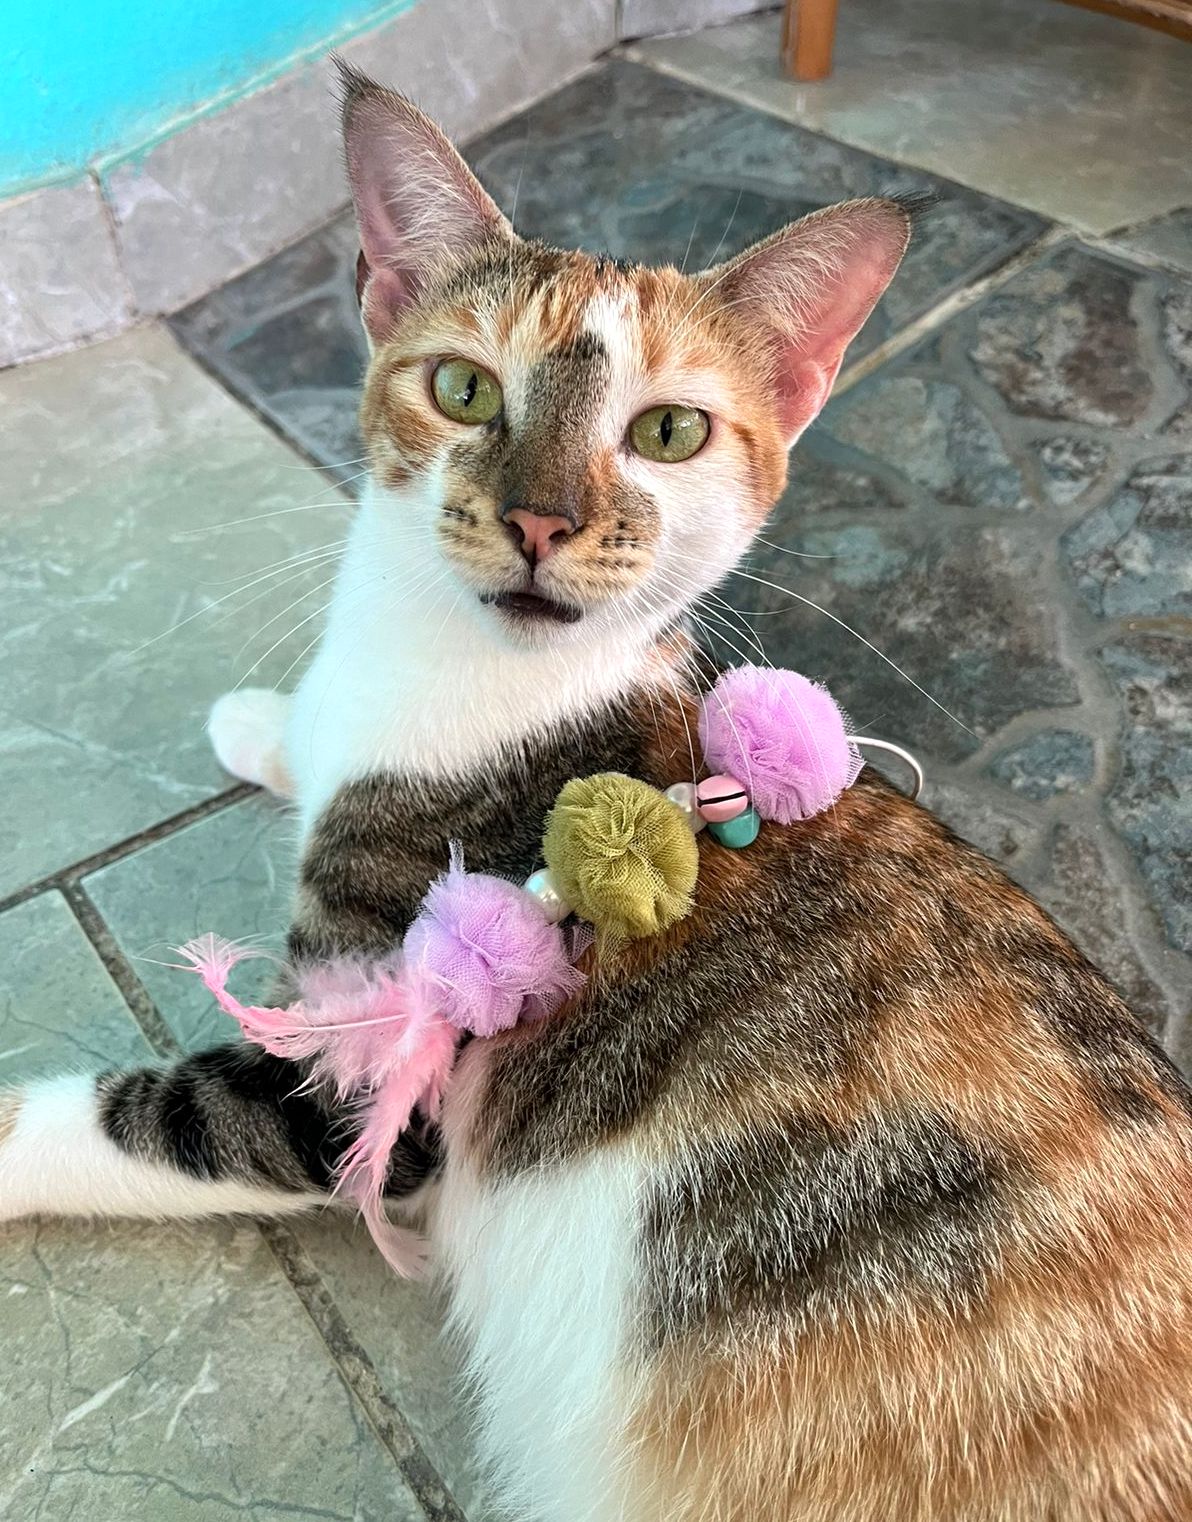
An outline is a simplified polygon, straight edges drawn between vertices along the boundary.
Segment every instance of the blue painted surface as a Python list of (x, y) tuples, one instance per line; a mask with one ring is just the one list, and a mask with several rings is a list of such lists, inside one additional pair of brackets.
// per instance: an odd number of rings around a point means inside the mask
[(409, 0), (232, 0), (63, 0), (2, 0), (0, 38), (0, 193), (78, 173), (93, 159), (135, 147), (163, 134), (172, 124), (257, 86), (292, 63), (408, 7)]

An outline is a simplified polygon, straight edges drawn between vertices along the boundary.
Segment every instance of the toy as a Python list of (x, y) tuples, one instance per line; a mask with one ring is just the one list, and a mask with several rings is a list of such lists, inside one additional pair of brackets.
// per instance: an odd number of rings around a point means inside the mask
[(764, 820), (788, 825), (829, 809), (862, 770), (861, 745), (874, 745), (902, 756), (923, 780), (917, 761), (895, 745), (848, 735), (846, 719), (826, 690), (794, 672), (743, 666), (725, 673), (702, 704), (699, 729), (706, 764), (715, 773), (701, 782), (677, 782), (664, 791), (615, 772), (574, 780), (563, 787), (545, 825), (542, 867), (522, 885), (468, 871), (454, 849), (446, 873), (432, 885), (401, 946), (373, 964), (342, 960), (295, 971), (300, 996), (287, 1007), (243, 1006), (227, 989), (228, 976), (236, 963), (257, 953), (207, 935), (180, 948), (182, 955), (249, 1040), (278, 1055), (308, 1062), (308, 1084), (322, 1083), (359, 1110), (361, 1126), (341, 1165), (336, 1187), (356, 1202), (378, 1247), (398, 1273), (416, 1275), (425, 1255), (419, 1238), (385, 1219), (383, 1193), (392, 1148), (416, 1115), (435, 1119), (462, 1034), (488, 1038), (520, 1022), (551, 1016), (585, 982), (562, 926), (573, 915), (591, 924), (599, 944), (612, 944), (663, 932), (692, 911), (699, 867), (698, 833), (704, 829), (724, 848), (743, 849), (754, 842)]

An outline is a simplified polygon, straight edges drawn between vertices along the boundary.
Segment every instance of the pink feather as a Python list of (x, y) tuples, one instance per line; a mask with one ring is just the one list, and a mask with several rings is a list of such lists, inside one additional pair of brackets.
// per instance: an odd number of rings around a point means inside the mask
[(208, 934), (178, 949), (224, 1010), (238, 1021), (246, 1038), (278, 1056), (312, 1060), (311, 1080), (331, 1083), (340, 1099), (353, 1097), (360, 1103), (364, 1126), (341, 1162), (336, 1188), (355, 1200), (380, 1251), (397, 1273), (416, 1275), (426, 1254), (417, 1234), (391, 1225), (384, 1215), (383, 1194), (392, 1149), (419, 1107), (430, 1117), (436, 1112), (456, 1054), (457, 1032), (436, 1010), (437, 994), (425, 976), (405, 967), (395, 955), (369, 967), (359, 962), (337, 961), (301, 973), (302, 996), (287, 1008), (242, 1005), (225, 985), (233, 966), (257, 953)]

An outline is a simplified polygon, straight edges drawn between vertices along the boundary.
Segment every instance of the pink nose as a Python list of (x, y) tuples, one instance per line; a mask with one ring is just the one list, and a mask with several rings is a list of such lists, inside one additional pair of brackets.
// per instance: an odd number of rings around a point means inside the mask
[(520, 551), (532, 565), (545, 559), (557, 549), (560, 543), (574, 532), (574, 525), (564, 516), (543, 516), (518, 507), (504, 513), (503, 518), (520, 537)]

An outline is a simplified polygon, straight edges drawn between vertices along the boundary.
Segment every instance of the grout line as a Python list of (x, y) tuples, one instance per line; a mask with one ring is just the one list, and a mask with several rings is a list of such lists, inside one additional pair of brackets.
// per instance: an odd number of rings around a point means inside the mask
[(94, 902), (77, 880), (61, 884), (61, 891), (84, 934), (118, 988), (136, 1023), (155, 1050), (164, 1057), (175, 1057), (181, 1054), (182, 1048), (138, 976), (124, 955)]
[(1057, 226), (1050, 228), (975, 281), (954, 291), (895, 333), (876, 348), (843, 371), (833, 391), (833, 397), (843, 394), (892, 359), (918, 344), (924, 337), (943, 326), (1042, 257), (1069, 240), (1071, 235), (1066, 229)]
[(165, 838), (190, 825), (217, 814), (261, 790), (249, 783), (238, 783), (229, 789), (154, 824), (117, 843), (30, 883), (0, 899), (0, 914), (45, 892), (57, 889), (69, 896), (69, 891), (84, 877)]
[(464, 1513), (424, 1452), (399, 1407), (386, 1390), (372, 1360), (355, 1337), (321, 1275), (298, 1238), (278, 1220), (259, 1223), (260, 1230), (282, 1270), (311, 1319), (330, 1356), (430, 1522), (467, 1522)]

